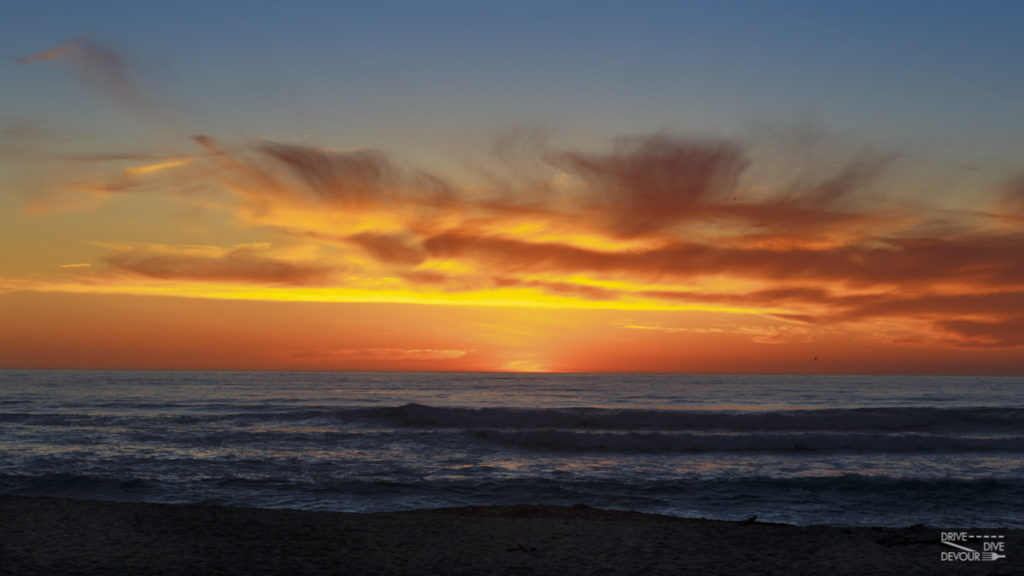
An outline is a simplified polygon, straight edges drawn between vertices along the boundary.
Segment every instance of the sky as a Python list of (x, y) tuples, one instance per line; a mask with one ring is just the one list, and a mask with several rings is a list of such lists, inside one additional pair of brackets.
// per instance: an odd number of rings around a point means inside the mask
[(8, 7), (0, 48), (0, 368), (46, 368), (1024, 374), (1024, 75), (1023, 3), (1015, 2), (820, 2), (739, 0), (652, 2), (182, 2), (62, 2)]

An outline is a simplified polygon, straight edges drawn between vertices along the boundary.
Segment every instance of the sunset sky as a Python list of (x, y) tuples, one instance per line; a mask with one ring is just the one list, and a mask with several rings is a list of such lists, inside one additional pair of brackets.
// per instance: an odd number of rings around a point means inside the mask
[(873, 373), (1024, 373), (1024, 4), (1017, 2), (815, 2), (735, 0), (696, 2), (301, 2), (184, 2), (23, 3), (6, 8), (0, 71), (0, 367)]

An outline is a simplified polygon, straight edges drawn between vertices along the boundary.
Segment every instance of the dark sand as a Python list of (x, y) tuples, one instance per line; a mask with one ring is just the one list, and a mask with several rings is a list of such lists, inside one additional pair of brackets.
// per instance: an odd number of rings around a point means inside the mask
[(178, 575), (225, 574), (519, 574), (589, 575), (612, 574), (726, 574), (747, 575), (770, 574), (920, 574), (925, 575), (1024, 574), (1024, 530), (989, 530), (1006, 536), (1007, 559), (984, 562), (942, 562), (939, 553), (956, 550), (941, 544), (937, 527), (883, 528), (800, 527), (776, 524), (710, 521), (600, 510), (586, 507), (485, 507), (370, 514), (358, 514), (86, 501), (0, 496), (0, 574), (39, 575), (57, 574)]

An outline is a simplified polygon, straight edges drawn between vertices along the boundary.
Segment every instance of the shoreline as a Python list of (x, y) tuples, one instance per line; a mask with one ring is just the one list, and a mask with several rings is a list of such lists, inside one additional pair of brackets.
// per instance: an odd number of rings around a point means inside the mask
[(982, 562), (943, 561), (940, 553), (955, 550), (940, 543), (940, 528), (921, 526), (888, 528), (794, 525), (695, 519), (575, 506), (484, 506), (371, 513), (328, 512), (98, 501), (0, 495), (0, 575), (31, 574), (415, 574), (681, 574), (1012, 574), (1024, 569), (1024, 529), (986, 529), (1005, 536), (1007, 558)]

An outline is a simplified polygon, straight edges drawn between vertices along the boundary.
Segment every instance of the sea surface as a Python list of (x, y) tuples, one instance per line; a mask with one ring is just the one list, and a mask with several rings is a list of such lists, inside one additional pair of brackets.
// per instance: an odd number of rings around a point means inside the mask
[(921, 523), (937, 527), (1024, 527), (1024, 382), (1021, 378), (955, 377), (564, 374), (0, 371), (0, 493), (104, 500), (210, 504), (361, 512), (487, 504), (576, 504), (693, 517), (812, 524), (902, 526)]

